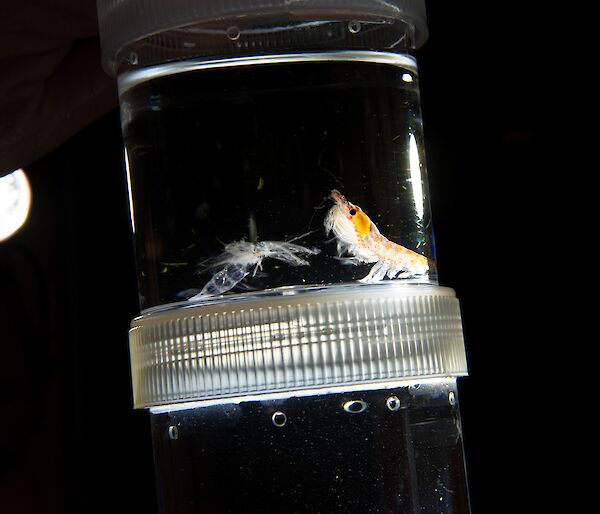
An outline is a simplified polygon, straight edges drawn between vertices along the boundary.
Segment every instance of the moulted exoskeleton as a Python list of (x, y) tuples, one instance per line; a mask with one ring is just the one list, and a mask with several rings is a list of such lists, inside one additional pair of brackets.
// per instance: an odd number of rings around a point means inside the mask
[(235, 241), (227, 244), (221, 254), (205, 263), (208, 268), (213, 269), (221, 268), (205, 285), (199, 294), (194, 296), (189, 300), (197, 300), (209, 296), (222, 294), (232, 289), (249, 275), (254, 276), (261, 270), (263, 260), (270, 258), (283, 262), (291, 266), (304, 266), (310, 264), (304, 257), (317, 254), (321, 251), (316, 248), (308, 248), (291, 242), (300, 239), (308, 234), (304, 234), (289, 241), (261, 241), (254, 243), (245, 240)]

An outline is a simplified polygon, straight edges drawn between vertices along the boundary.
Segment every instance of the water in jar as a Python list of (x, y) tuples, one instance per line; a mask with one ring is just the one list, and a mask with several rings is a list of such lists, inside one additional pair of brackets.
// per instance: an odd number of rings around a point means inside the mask
[(368, 513), (435, 513), (456, 514), (469, 512), (463, 457), (462, 434), (454, 379), (437, 379), (411, 383), (406, 382), (353, 390), (335, 389), (320, 394), (314, 391), (287, 393), (159, 407), (150, 411), (161, 512), (183, 514), (210, 512)]
[(339, 52), (210, 61), (181, 61), (130, 72), (120, 77), (120, 100), (142, 309), (149, 309), (163, 304), (220, 301), (246, 296), (354, 285), (368, 287), (399, 281), (436, 284), (435, 252), (426, 176), (417, 69), (411, 56), (376, 52)]

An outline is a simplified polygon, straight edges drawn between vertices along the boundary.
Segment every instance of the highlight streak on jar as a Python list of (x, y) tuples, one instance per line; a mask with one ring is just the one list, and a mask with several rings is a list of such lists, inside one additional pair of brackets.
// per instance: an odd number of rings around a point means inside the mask
[(337, 250), (340, 257), (346, 254), (351, 256), (344, 258), (345, 262), (350, 264), (375, 263), (368, 274), (360, 282), (375, 282), (383, 280), (386, 276), (391, 279), (398, 278), (412, 278), (426, 275), (429, 270), (429, 262), (426, 257), (389, 240), (381, 234), (376, 226), (364, 212), (356, 205), (351, 203), (338, 191), (333, 189), (328, 197), (335, 203), (327, 213), (324, 222), (326, 234), (333, 232), (337, 240)]

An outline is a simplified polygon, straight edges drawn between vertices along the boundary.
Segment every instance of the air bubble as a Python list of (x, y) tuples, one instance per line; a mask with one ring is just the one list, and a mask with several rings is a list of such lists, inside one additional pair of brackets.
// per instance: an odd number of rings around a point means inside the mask
[(138, 54), (134, 52), (131, 52), (129, 56), (128, 61), (130, 65), (137, 65), (139, 62)]
[(352, 400), (344, 403), (343, 408), (346, 412), (353, 414), (363, 413), (368, 407), (367, 403), (361, 400)]
[(226, 33), (228, 38), (233, 41), (238, 40), (241, 34), (240, 29), (236, 26), (232, 26), (228, 28), (227, 27)]
[(286, 424), (287, 420), (287, 418), (286, 414), (280, 411), (276, 411), (272, 416), (272, 422), (274, 426), (278, 427), (282, 427)]
[(168, 429), (168, 435), (171, 440), (177, 440), (179, 436), (178, 429), (179, 428), (175, 425), (171, 425)]
[(448, 398), (450, 405), (454, 406), (456, 404), (456, 400), (455, 393), (451, 391), (452, 392), (449, 392)]
[(387, 408), (391, 411), (396, 411), (400, 409), (401, 404), (399, 399), (395, 396), (391, 396), (386, 399), (386, 404)]
[(361, 26), (360, 22), (356, 21), (350, 21), (348, 24), (348, 29), (351, 33), (355, 34), (361, 31)]

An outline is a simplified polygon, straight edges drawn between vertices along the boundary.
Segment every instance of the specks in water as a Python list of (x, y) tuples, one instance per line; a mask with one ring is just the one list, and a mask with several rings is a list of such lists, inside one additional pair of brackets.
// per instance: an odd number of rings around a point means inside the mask
[(164, 265), (163, 266), (175, 268), (180, 267), (184, 267), (189, 265), (189, 263), (187, 262), (161, 262), (160, 264)]
[(209, 219), (211, 210), (210, 206), (207, 202), (203, 202), (199, 204), (198, 204), (195, 210), (194, 215), (195, 219), (200, 220), (205, 220)]
[(148, 106), (151, 111), (157, 112), (162, 110), (161, 101), (161, 95), (150, 95), (149, 100), (149, 104)]

